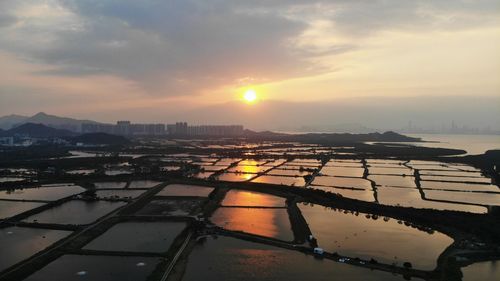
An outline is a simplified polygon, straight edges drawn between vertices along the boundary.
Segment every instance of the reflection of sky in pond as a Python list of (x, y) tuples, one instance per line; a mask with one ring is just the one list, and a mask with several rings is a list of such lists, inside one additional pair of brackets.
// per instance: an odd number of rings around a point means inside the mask
[(280, 185), (300, 186), (304, 186), (306, 182), (305, 181), (303, 177), (294, 177), (274, 176), (269, 176), (263, 175), (265, 176), (260, 176), (255, 179), (252, 180), (252, 182), (261, 183), (275, 184)]
[(287, 241), (293, 241), (293, 235), (287, 211), (286, 209), (270, 209), (248, 208), (224, 208), (224, 207), (216, 210), (210, 220), (221, 227), (231, 230), (241, 231), (262, 236), (275, 238)]
[(157, 253), (166, 252), (175, 238), (187, 225), (183, 222), (123, 222), (115, 225), (85, 246), (84, 249), (108, 251), (148, 252), (153, 252)]
[(38, 281), (55, 280), (55, 276), (58, 280), (71, 281), (76, 280), (99, 281), (131, 281), (146, 280), (159, 262), (159, 258), (151, 257), (135, 257), (113, 256), (105, 256), (67, 255), (63, 255), (57, 259), (28, 277), (25, 281)]
[(385, 281), (402, 281), (403, 277), (379, 271), (375, 271), (346, 264), (331, 261), (324, 259), (320, 260), (302, 253), (261, 244), (236, 239), (229, 237), (220, 236), (216, 238), (208, 237), (206, 242), (196, 245), (188, 260), (186, 271), (182, 280), (187, 281), (212, 280), (235, 280), (244, 281), (259, 280), (264, 281), (287, 280), (315, 280), (319, 281), (344, 280)]
[(0, 198), (5, 199), (10, 199), (33, 200), (56, 200), (70, 196), (85, 191), (85, 189), (79, 186), (73, 185), (65, 185), (45, 187), (44, 186), (36, 188), (17, 189), (12, 191), (0, 191)]
[(11, 217), (24, 212), (35, 208), (44, 205), (45, 203), (26, 202), (8, 201), (0, 201), (0, 219), (3, 219)]
[(159, 192), (155, 195), (162, 196), (193, 196), (208, 197), (208, 196), (214, 189), (215, 188), (209, 187), (193, 185), (175, 184), (170, 184), (165, 187)]
[(257, 174), (238, 173), (222, 173), (216, 178), (220, 181), (232, 181), (236, 182), (247, 181), (255, 177), (256, 175)]
[(367, 177), (369, 178), (368, 179), (375, 181), (376, 185), (381, 186), (390, 186), (403, 187), (416, 188), (415, 179), (413, 176), (409, 176), (387, 175), (371, 175)]
[(343, 210), (335, 211), (319, 205), (312, 206), (300, 204), (299, 206), (313, 234), (318, 241), (319, 246), (330, 252), (337, 252), (342, 255), (367, 259), (374, 258), (380, 262), (388, 264), (396, 262), (400, 265), (406, 261), (412, 262), (414, 268), (429, 270), (435, 269), (438, 256), (454, 241), (449, 237), (436, 231), (432, 234), (398, 223), (394, 218), (386, 221), (381, 218), (375, 220), (371, 218), (366, 218), (364, 214), (345, 214)]
[(8, 227), (0, 229), (0, 243), (1, 247), (0, 262), (0, 271), (19, 262), (44, 249), (59, 240), (69, 235), (71, 232), (67, 231), (53, 230), (37, 228), (15, 227)]
[[(406, 188), (385, 187), (381, 187), (377, 189), (379, 203), (384, 205), (401, 206), (405, 207), (424, 208), (442, 210), (449, 210), (462, 211), (476, 213), (484, 213), (487, 211), (485, 207), (457, 204), (423, 200), (420, 193), (418, 189)], [(425, 190), (426, 194), (430, 190)]]
[(127, 204), (124, 202), (94, 201), (71, 200), (62, 204), (63, 205), (56, 206), (37, 214), (31, 216), (25, 219), (25, 221), (30, 222), (65, 224), (88, 224), (109, 213), (117, 208)]
[(285, 203), (286, 199), (284, 198), (266, 194), (262, 193), (249, 191), (239, 190), (229, 190), (221, 204), (227, 206), (256, 206), (279, 207), (285, 207)]
[(462, 281), (498, 281), (500, 276), (500, 261), (486, 261), (484, 262), (480, 262), (469, 265), (461, 269), (463, 276)]

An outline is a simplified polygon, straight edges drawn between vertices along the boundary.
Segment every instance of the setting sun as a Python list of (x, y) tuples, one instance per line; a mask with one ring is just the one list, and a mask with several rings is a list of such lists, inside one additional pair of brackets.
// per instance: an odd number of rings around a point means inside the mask
[(254, 102), (257, 98), (257, 96), (256, 92), (252, 89), (248, 89), (244, 94), (244, 100), (249, 103), (250, 103)]

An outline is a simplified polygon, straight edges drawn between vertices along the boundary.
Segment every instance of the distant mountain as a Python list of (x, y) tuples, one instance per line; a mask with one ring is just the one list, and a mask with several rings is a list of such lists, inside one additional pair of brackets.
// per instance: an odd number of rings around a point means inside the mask
[(246, 129), (245, 136), (250, 139), (261, 141), (293, 141), (307, 143), (325, 144), (340, 143), (367, 142), (418, 142), (423, 141), (419, 138), (413, 138), (390, 131), (382, 133), (355, 134), (345, 133), (318, 133), (296, 134), (275, 133), (267, 131), (263, 132), (254, 132)]
[(312, 132), (323, 132), (328, 133), (326, 132), (337, 133), (344, 133), (363, 134), (376, 132), (378, 130), (371, 128), (369, 128), (358, 123), (340, 123), (342, 124), (320, 125), (302, 126), (296, 130), (299, 132), (305, 132), (303, 133)]
[(23, 123), (25, 120), (29, 118), (30, 117), (18, 115), (12, 114), (13, 115), (8, 115), (0, 117), (0, 129), (8, 130), (9, 129), (16, 125)]
[(71, 138), (70, 141), (75, 144), (77, 143), (92, 144), (117, 145), (120, 145), (129, 143), (130, 141), (126, 138), (121, 136), (113, 135), (105, 133), (87, 133), (89, 134), (85, 134)]
[(56, 115), (50, 115), (43, 112), (40, 112), (29, 118), (24, 121), (24, 123), (36, 123), (43, 124), (52, 128), (69, 130), (75, 132), (81, 132), (81, 123), (99, 123), (91, 120), (82, 120), (64, 117), (54, 116)]
[(3, 135), (6, 136), (25, 135), (31, 137), (39, 138), (56, 137), (63, 137), (74, 136), (76, 133), (66, 130), (62, 129), (58, 129), (52, 128), (42, 124), (27, 123), (11, 129), (3, 132)]

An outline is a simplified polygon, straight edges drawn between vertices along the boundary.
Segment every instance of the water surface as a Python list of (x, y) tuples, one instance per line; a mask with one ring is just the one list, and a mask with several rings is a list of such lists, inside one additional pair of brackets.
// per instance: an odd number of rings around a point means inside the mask
[(275, 184), (279, 185), (300, 186), (304, 186), (306, 183), (303, 177), (295, 177), (275, 176), (270, 176), (264, 175), (256, 178), (252, 180), (252, 182), (261, 183)]
[[(430, 209), (443, 210), (461, 211), (475, 213), (486, 213), (487, 209), (485, 207), (470, 205), (450, 203), (440, 202), (427, 200), (423, 200), (418, 189), (389, 187), (381, 187), (377, 188), (378, 200), (379, 203), (385, 205)], [(426, 195), (429, 191), (431, 190), (425, 190)]]
[(248, 208), (218, 208), (210, 219), (214, 223), (219, 226), (229, 230), (241, 231), (252, 234), (279, 239), (286, 241), (291, 241), (294, 239), (287, 211), (286, 209), (270, 209)]
[(25, 219), (26, 222), (52, 223), (59, 224), (88, 224), (93, 222), (99, 218), (126, 204), (127, 203), (121, 202), (95, 201), (72, 200), (31, 216)]
[(59, 185), (57, 186), (43, 186), (35, 188), (18, 189), (6, 191), (0, 191), (0, 198), (3, 199), (31, 200), (43, 200), (50, 201), (57, 200), (73, 195), (83, 192), (85, 189), (79, 186), (73, 185)]
[(500, 261), (488, 261), (486, 262), (480, 262), (472, 264), (461, 269), (463, 276), (462, 281), (498, 281), (500, 277)]
[(240, 190), (229, 190), (221, 204), (227, 206), (254, 206), (277, 207), (286, 207), (285, 203), (286, 199), (284, 198), (266, 194), (257, 192)]
[(27, 211), (41, 206), (45, 204), (43, 203), (27, 202), (5, 201), (0, 200), (0, 219), (5, 219), (19, 214)]
[(366, 259), (373, 258), (380, 262), (388, 264), (396, 263), (401, 266), (406, 261), (411, 262), (414, 268), (426, 270), (431, 270), (436, 267), (437, 257), (454, 241), (449, 237), (438, 232), (432, 234), (409, 227), (393, 219), (385, 220), (381, 217), (375, 220), (361, 213), (357, 215), (343, 212), (343, 210), (335, 211), (319, 205), (312, 206), (300, 204), (299, 206), (313, 234), (317, 238), (319, 246), (330, 252), (336, 252), (341, 255)]
[(0, 271), (1, 271), (21, 261), (46, 248), (61, 239), (67, 236), (72, 232), (69, 231), (53, 230), (37, 228), (15, 227), (0, 228), (0, 245), (1, 249), (0, 260)]
[(205, 243), (197, 245), (189, 257), (187, 267), (182, 280), (187, 281), (193, 281), (206, 280), (210, 281), (229, 280), (249, 281), (256, 280), (268, 281), (287, 280), (300, 281), (298, 280), (339, 281), (359, 280), (368, 281), (403, 281), (402, 277), (383, 272), (371, 270), (328, 260), (320, 260), (302, 253), (227, 237), (220, 236), (215, 239), (210, 236)]
[(194, 185), (174, 184), (170, 184), (165, 187), (159, 192), (155, 195), (162, 196), (193, 196), (208, 197), (208, 195), (215, 189), (212, 187), (200, 186)]
[(100, 256), (70, 255), (64, 255), (28, 277), (25, 281), (36, 281), (59, 280), (70, 281), (74, 280), (99, 281), (137, 281), (146, 280), (148, 276), (152, 273), (156, 266), (160, 262), (160, 258), (146, 257)]
[(84, 249), (110, 251), (146, 252), (162, 253), (167, 251), (174, 240), (187, 225), (183, 222), (124, 222), (115, 225), (85, 246)]

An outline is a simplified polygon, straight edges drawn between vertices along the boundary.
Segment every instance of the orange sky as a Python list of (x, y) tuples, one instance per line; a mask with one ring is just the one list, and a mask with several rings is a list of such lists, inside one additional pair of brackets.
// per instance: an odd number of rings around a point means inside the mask
[(256, 91), (259, 100), (250, 106), (257, 113), (260, 103), (267, 101), (298, 102), (331, 102), (353, 98), (392, 97), (396, 98), (450, 96), (499, 98), (500, 92), (500, 5), (497, 1), (254, 1), (132, 1), (93, 1), (49, 0), (19, 1), (8, 0), (0, 2), (0, 115), (15, 113), (31, 115), (39, 111), (89, 118), (97, 114), (101, 118), (108, 118), (102, 112), (129, 112), (134, 119), (141, 119), (141, 112), (147, 115), (147, 119), (161, 118), (163, 111), (189, 110), (236, 101), (243, 102), (243, 93), (250, 88)]

